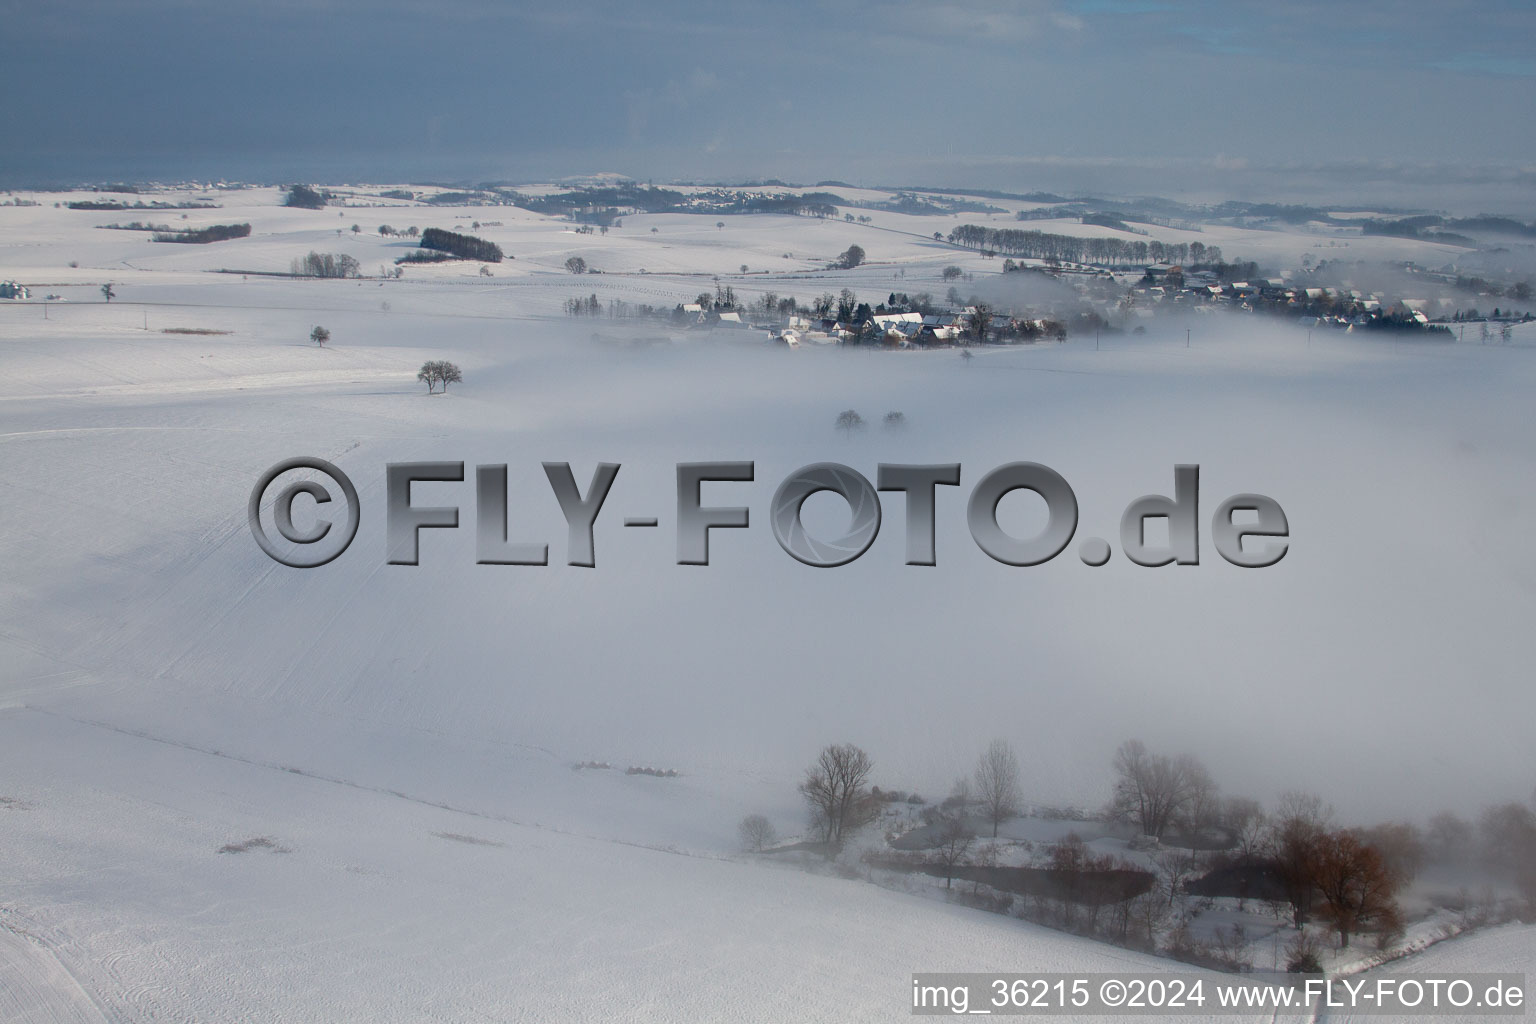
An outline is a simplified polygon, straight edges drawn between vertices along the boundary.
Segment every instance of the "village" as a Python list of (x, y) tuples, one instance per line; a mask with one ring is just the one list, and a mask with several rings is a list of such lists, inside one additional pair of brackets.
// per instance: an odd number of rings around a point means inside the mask
[[(740, 301), (728, 285), (669, 310), (610, 301), (606, 315), (664, 317), (671, 326), (690, 329), (763, 331), (776, 343), (792, 349), (807, 345), (868, 345), (894, 349), (1063, 342), (1071, 335), (1145, 334), (1153, 326), (1221, 312), (1272, 317), (1309, 331), (1382, 332), (1411, 337), (1465, 340), (1465, 325), (1475, 324), (1481, 340), (1509, 340), (1512, 325), (1536, 320), (1532, 313), (1496, 308), (1489, 314), (1452, 305), (1450, 300), (1404, 297), (1350, 287), (1311, 285), (1283, 276), (1233, 279), (1230, 265), (1184, 267), (1167, 264), (1150, 264), (1137, 276), (1092, 266), (1033, 265), (1008, 259), (1002, 273), (1039, 275), (1070, 284), (1077, 301), (1058, 301), (1047, 306), (983, 301), (974, 295), (964, 299), (953, 286), (942, 302), (927, 293), (892, 292), (874, 304), (863, 301), (850, 289), (821, 295), (808, 306), (771, 292), (752, 302)], [(594, 298), (567, 300), (570, 315), (602, 315), (605, 307)]]

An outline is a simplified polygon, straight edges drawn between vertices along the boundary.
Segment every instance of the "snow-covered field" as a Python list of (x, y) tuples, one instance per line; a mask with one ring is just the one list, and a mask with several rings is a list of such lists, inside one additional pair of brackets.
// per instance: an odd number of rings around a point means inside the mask
[[(565, 299), (586, 294), (669, 307), (726, 282), (743, 296), (945, 291), (938, 272), (956, 262), (981, 279), (1001, 268), (930, 238), (956, 221), (876, 213), (870, 226), (790, 217), (637, 216), (603, 237), (513, 208), (282, 210), (274, 190), (215, 192), (220, 210), (94, 212), (0, 206), (0, 275), (64, 300), (0, 303), (0, 1021), (883, 1020), (905, 1017), (914, 970), (1161, 971), (1178, 965), (915, 895), (755, 862), (736, 854), (736, 821), (758, 811), (791, 836), (804, 826), (795, 782), (821, 745), (849, 739), (875, 756), (877, 783), (939, 796), (995, 734), (1019, 749), (1032, 802), (1097, 806), (1108, 795), (1110, 755), (1124, 738), (1201, 754), (1225, 789), (1265, 799), (1298, 786), (1323, 792), (1348, 818), (1423, 817), (1440, 807), (1528, 797), (1536, 771), (1526, 635), (1536, 597), (1536, 449), (1529, 414), (1536, 332), (1524, 325), (1508, 345), (1403, 344), (1305, 333), (1252, 319), (1157, 327), (1148, 335), (980, 352), (877, 353), (771, 347), (761, 334), (705, 334), (560, 315)], [(1129, 500), (1171, 489), (1174, 463), (1201, 463), (1203, 517), (1226, 495), (1258, 490), (1284, 505), (1294, 533), (1288, 558), (1259, 573), (1227, 566), (1207, 543), (1200, 567), (1086, 569), (1071, 549), (1047, 565), (1019, 570), (987, 560), (965, 532), (965, 495), (985, 471), (1017, 459), (1049, 464), (1077, 491), (1081, 537), (1113, 537)], [(902, 565), (903, 504), (887, 500), (881, 538), (859, 562), (822, 572), (790, 560), (768, 530), (768, 498), (791, 469), (812, 462), (962, 462), (962, 488), (939, 490), (936, 568)], [(461, 529), (424, 531), (419, 567), (385, 565), (384, 465), (420, 459), (509, 464), (512, 538), (549, 542), (548, 567), (475, 566), (473, 483), (416, 485), (415, 503), (460, 505)], [(358, 484), (363, 526), (346, 554), (316, 570), (285, 569), (261, 554), (246, 527), (246, 497), (263, 469), (297, 454), (332, 460)], [(472, 215), (513, 258), (482, 278), (471, 264), (409, 269), (404, 280), (304, 281), (206, 271), (282, 271), (308, 250), (351, 253), (369, 275), (409, 247), (371, 232), (381, 223), (467, 230)], [(675, 463), (754, 459), (753, 483), (705, 485), (705, 504), (750, 506), (751, 528), (713, 532), (709, 568), (675, 565)], [(583, 488), (599, 460), (623, 464), (596, 528), (596, 569), (566, 566), (566, 527), (539, 464), (567, 460)], [(1533, 931), (1518, 928), (1434, 947), (1486, 970), (1527, 970)], [(137, 219), (187, 226), (250, 221), (252, 237), (196, 247), (93, 226)], [(1230, 257), (1296, 255), (1321, 243), (1302, 235), (1215, 237)], [(415, 368), (440, 357), (463, 367), (464, 384), (428, 398)], [(1044, 518), (1017, 494), (999, 512), (1022, 535)], [(846, 273), (821, 268), (855, 242), (871, 263)], [(860, 409), (871, 428), (848, 437), (832, 429), (841, 409)], [(1426, 262), (1428, 243), (1356, 238)], [(835, 529), (837, 504), (808, 501), (807, 523)], [(574, 278), (562, 269), (571, 254), (607, 272)], [(677, 779), (623, 774), (629, 764), (675, 769)], [(629, 516), (657, 515), (659, 530), (624, 529)], [(315, 324), (333, 332), (323, 350), (306, 341)], [(620, 770), (572, 770), (592, 758)]]

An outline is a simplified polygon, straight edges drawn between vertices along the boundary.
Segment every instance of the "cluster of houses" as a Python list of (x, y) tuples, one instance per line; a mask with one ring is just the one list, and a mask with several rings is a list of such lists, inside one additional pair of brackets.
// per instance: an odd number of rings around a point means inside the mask
[(1022, 317), (990, 309), (968, 306), (957, 312), (923, 313), (912, 311), (887, 312), (876, 310), (862, 320), (848, 321), (826, 318), (791, 317), (786, 326), (778, 330), (773, 340), (793, 348), (805, 344), (865, 343), (898, 348), (952, 345), (972, 341), (1005, 341), (1046, 337), (1063, 340), (1065, 327), (1053, 320)]
[[(1352, 329), (1363, 328), (1440, 332), (1424, 311), (1430, 301), (1410, 298), (1396, 299), (1345, 287), (1305, 287), (1279, 278), (1235, 280), (1207, 268), (1187, 270), (1179, 265), (1153, 264), (1132, 281), (1105, 272), (1097, 292), (1098, 303), (1117, 305), (1117, 309), (1076, 314), (1090, 328), (1116, 320), (1147, 318), (1181, 307), (1193, 312), (1231, 311), (1285, 317), (1305, 327)], [(840, 316), (814, 316), (804, 310), (776, 319), (765, 308), (770, 323), (751, 323), (744, 308), (696, 303), (680, 304), (673, 316), (692, 327), (766, 330), (776, 343), (789, 347), (854, 343), (900, 348), (938, 346), (976, 342), (1007, 342), (1065, 338), (1066, 326), (1056, 319), (1029, 318), (979, 305), (940, 311), (927, 307), (914, 310), (902, 295), (887, 306), (860, 305), (856, 314), (848, 315), (851, 300), (845, 303)], [(1095, 290), (1079, 291), (1085, 298)]]
[(1135, 311), (1149, 316), (1162, 305), (1189, 305), (1198, 310), (1229, 309), (1244, 312), (1259, 312), (1294, 316), (1302, 326), (1367, 327), (1389, 321), (1398, 325), (1427, 327), (1430, 319), (1423, 311), (1429, 301), (1415, 298), (1391, 299), (1353, 289), (1321, 287), (1298, 287), (1277, 278), (1222, 283), (1214, 273), (1202, 271), (1185, 274), (1180, 267), (1161, 264), (1148, 267), (1143, 277), (1132, 287)]
[(850, 343), (861, 340), (903, 347), (914, 345), (953, 343), (963, 337), (976, 310), (970, 307), (959, 313), (924, 314), (916, 312), (874, 312), (862, 320), (844, 320), (793, 315), (780, 325), (754, 324), (744, 319), (742, 312), (709, 309), (698, 303), (686, 303), (680, 307), (689, 324), (694, 326), (727, 329), (736, 328), (754, 328), (771, 330), (775, 342), (795, 348), (803, 344), (827, 344)]
[(969, 325), (969, 316), (975, 312), (971, 309), (961, 313), (924, 314), (916, 312), (896, 312), (874, 313), (861, 322), (824, 318), (791, 317), (785, 327), (773, 339), (794, 349), (804, 343), (821, 344), (849, 343), (864, 339), (898, 347), (917, 345), (952, 343), (960, 338)]
[(28, 288), (13, 281), (2, 281), (0, 285), (0, 299), (11, 299), (24, 300), (30, 298), (30, 292)]

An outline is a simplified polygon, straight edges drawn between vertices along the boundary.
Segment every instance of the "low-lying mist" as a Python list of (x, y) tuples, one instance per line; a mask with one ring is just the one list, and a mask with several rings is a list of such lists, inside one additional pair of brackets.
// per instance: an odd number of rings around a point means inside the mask
[[(874, 756), (878, 784), (941, 794), (994, 735), (1019, 751), (1029, 802), (1099, 807), (1109, 794), (1111, 755), (1124, 739), (1201, 756), (1226, 790), (1268, 800), (1284, 789), (1322, 792), (1346, 818), (1410, 817), (1529, 796), (1536, 769), (1530, 730), (1536, 713), (1524, 640), (1536, 597), (1536, 543), (1523, 527), (1536, 503), (1527, 399), (1534, 379), (1529, 350), (1318, 335), (1214, 316), (1185, 329), (1009, 348), (900, 352), (778, 347), (733, 333), (662, 340), (665, 331), (467, 323), (432, 343), (465, 368), (465, 383), (438, 397), (395, 386), (275, 398), (191, 397), (173, 415), (229, 432), (182, 440), (178, 458), (213, 466), (170, 493), (119, 478), (113, 493), (139, 511), (113, 547), (133, 552), (126, 562), (87, 536), (37, 597), (114, 626), (73, 653), (87, 664), (110, 665), (126, 700), (190, 690), (229, 707), (276, 707), (478, 740), (532, 744), (572, 760), (595, 758), (782, 780), (786, 796), (807, 760), (827, 742), (854, 741)], [(904, 500), (887, 493), (879, 538), (859, 560), (835, 569), (808, 568), (779, 549), (768, 522), (769, 499), (792, 469), (829, 460), (875, 479), (879, 463), (962, 463), (961, 485), (937, 490), (935, 567), (904, 565)], [(245, 495), (268, 464), (299, 453), (331, 458), (356, 481), (364, 509), (359, 537), (342, 558), (315, 570), (275, 567), (243, 529)], [(1015, 460), (1045, 463), (1071, 483), (1081, 510), (1075, 540), (1048, 564), (1005, 566), (979, 550), (964, 521), (969, 491), (990, 469)], [(1141, 568), (1118, 550), (1120, 513), (1141, 494), (1171, 494), (1179, 463), (1200, 465), (1200, 565)], [(384, 465), (417, 460), (465, 461), (467, 482), (416, 484), (414, 504), (459, 506), (458, 530), (422, 530), (420, 566), (385, 566)], [(711, 531), (709, 566), (676, 565), (676, 463), (753, 460), (753, 482), (704, 484), (704, 505), (749, 507), (751, 527)], [(1289, 554), (1273, 568), (1241, 569), (1222, 560), (1209, 540), (1210, 517), (1224, 497), (1246, 491), (1272, 496), (1290, 519)], [(474, 464), (508, 464), (510, 539), (549, 543), (547, 567), (475, 565)], [(599, 460), (622, 465), (595, 527), (595, 568), (566, 566), (566, 526), (540, 464), (567, 461), (584, 491)], [(998, 508), (1002, 526), (1024, 536), (1044, 521), (1038, 499), (1017, 491)], [(848, 515), (825, 494), (807, 504), (808, 526), (832, 533)], [(91, 459), (132, 458), (130, 435), (92, 441)], [(1115, 553), (1102, 569), (1079, 560), (1079, 542), (1106, 537)], [(123, 567), (174, 564), (174, 588)], [(408, 327), (369, 337), (375, 345), (422, 344)], [(89, 450), (61, 439), (49, 451), (67, 465)], [(658, 516), (659, 529), (625, 529), (625, 516)], [(125, 420), (163, 418), (161, 409), (128, 405)], [(861, 413), (862, 430), (834, 426), (847, 409)], [(277, 414), (283, 430), (240, 432)]]

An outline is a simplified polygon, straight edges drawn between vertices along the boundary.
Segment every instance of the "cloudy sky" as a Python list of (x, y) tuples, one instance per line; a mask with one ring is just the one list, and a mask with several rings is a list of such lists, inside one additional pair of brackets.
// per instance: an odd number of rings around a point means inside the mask
[(614, 171), (654, 180), (777, 178), (1119, 191), (1273, 193), (1331, 184), (1515, 195), (1535, 184), (1536, 6), (1514, 0), (1254, 4), (1166, 0), (798, 0), (778, 4), (663, 0), (640, 4), (579, 0), (542, 4), (480, 0), (269, 0), (242, 4), (193, 0), (0, 0), (1, 183), (147, 177), (524, 179)]

